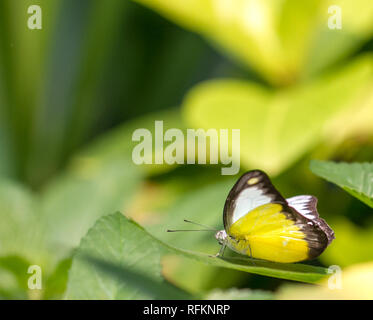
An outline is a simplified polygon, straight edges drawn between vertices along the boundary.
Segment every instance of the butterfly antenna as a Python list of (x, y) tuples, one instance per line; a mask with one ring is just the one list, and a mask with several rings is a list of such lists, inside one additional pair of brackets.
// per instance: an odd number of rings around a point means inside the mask
[(209, 229), (205, 229), (191, 230), (193, 229), (187, 230), (169, 230), (171, 229), (167, 230), (167, 232), (178, 232), (187, 231), (185, 232), (192, 231), (213, 231), (215, 232), (216, 230)]
[(184, 222), (190, 223), (207, 229), (193, 229), (175, 230), (167, 230), (167, 232), (171, 232), (192, 231), (212, 231), (214, 232), (219, 231), (209, 226), (204, 225), (199, 223), (193, 222), (189, 220), (184, 219)]
[(202, 224), (198, 223), (188, 220), (184, 219), (184, 222), (190, 223), (196, 225), (206, 228), (211, 231), (219, 231), (209, 226)]

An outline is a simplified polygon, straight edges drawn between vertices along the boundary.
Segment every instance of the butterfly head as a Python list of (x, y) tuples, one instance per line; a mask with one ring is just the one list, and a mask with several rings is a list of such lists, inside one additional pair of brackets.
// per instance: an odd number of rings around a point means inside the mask
[(216, 232), (215, 237), (221, 245), (224, 243), (227, 237), (227, 234), (225, 230), (221, 230)]

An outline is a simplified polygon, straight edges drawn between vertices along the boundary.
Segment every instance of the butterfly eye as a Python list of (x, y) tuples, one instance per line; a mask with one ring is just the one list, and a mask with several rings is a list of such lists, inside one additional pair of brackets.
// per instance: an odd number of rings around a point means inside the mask
[(247, 181), (248, 186), (249, 185), (252, 185), (258, 183), (259, 182), (259, 178), (255, 177), (250, 179)]

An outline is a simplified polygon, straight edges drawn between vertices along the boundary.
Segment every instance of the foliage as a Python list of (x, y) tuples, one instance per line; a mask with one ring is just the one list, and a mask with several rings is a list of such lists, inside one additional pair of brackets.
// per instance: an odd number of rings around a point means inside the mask
[(186, 121), (194, 127), (240, 129), (241, 139), (247, 142), (241, 146), (242, 163), (246, 168), (259, 167), (274, 174), (278, 174), (290, 165), (322, 139), (328, 139), (328, 125), (348, 109), (357, 111), (356, 99), (367, 84), (371, 88), (373, 76), (372, 57), (366, 57), (335, 73), (308, 84), (278, 91), (269, 90), (254, 83), (234, 80), (216, 80), (200, 84), (189, 93), (184, 103)]
[(101, 218), (83, 239), (78, 251), (73, 260), (68, 283), (67, 298), (74, 299), (143, 299), (156, 298), (160, 299), (185, 298), (189, 295), (178, 290), (162, 280), (160, 272), (160, 257), (168, 251), (201, 262), (219, 267), (228, 268), (263, 275), (312, 283), (320, 280), (328, 274), (327, 270), (323, 268), (298, 264), (279, 264), (262, 261), (252, 261), (241, 258), (226, 258), (222, 259), (203, 254), (176, 248), (152, 237), (142, 228), (137, 224), (127, 219), (120, 212)]
[[(214, 42), (225, 51), (229, 52), (249, 66), (253, 67), (272, 83), (279, 84), (290, 83), (318, 72), (345, 56), (361, 45), (372, 33), (372, 26), (373, 4), (368, 0), (359, 0), (353, 4), (343, 0), (312, 0), (299, 2), (295, 0), (277, 1), (268, 0), (260, 1), (248, 1), (242, 0), (234, 1), (196, 0), (192, 1), (182, 0), (175, 1), (159, 0), (136, 0), (156, 10), (176, 22), (192, 30), (201, 34)], [(342, 7), (344, 23), (342, 31), (336, 32), (325, 27), (325, 23), (328, 19), (328, 8), (331, 4)], [(326, 41), (333, 47), (333, 51), (326, 45)], [(360, 11), (364, 6), (364, 14)]]
[(311, 162), (311, 170), (316, 174), (331, 182), (336, 184), (351, 194), (371, 207), (373, 207), (373, 163), (337, 163), (322, 161), (317, 161), (315, 160)]
[[(59, 299), (63, 298), (148, 299), (273, 299), (306, 297), (340, 298), (373, 297), (371, 289), (361, 281), (362, 277), (371, 278), (373, 219), (373, 166), (373, 74), (372, 70), (373, 4), (372, 0), (283, 0), (139, 0), (133, 1), (111, 0), (37, 0), (43, 11), (43, 30), (30, 30), (25, 27), (30, 0), (1, 0), (0, 5), (0, 220), (0, 299)], [(222, 211), (227, 194), (239, 176), (220, 176), (220, 165), (134, 165), (132, 159), (132, 133), (139, 128), (146, 128), (154, 135), (154, 120), (164, 120), (164, 128), (241, 129), (241, 172), (256, 168), (265, 170), (283, 195), (314, 194), (318, 199), (318, 210), (335, 232), (337, 238), (317, 260), (301, 264), (286, 265), (248, 259), (228, 251), (224, 259), (212, 258), (220, 247), (211, 233), (165, 233), (167, 228), (182, 229), (186, 218), (222, 230)], [(339, 265), (346, 274), (346, 290), (340, 295), (330, 295), (330, 291), (314, 284), (327, 284), (329, 265)], [(30, 290), (27, 285), (29, 265), (42, 266), (43, 290)], [(334, 31), (328, 28), (329, 5), (341, 6), (343, 29)], [(288, 280), (307, 283), (288, 287)]]

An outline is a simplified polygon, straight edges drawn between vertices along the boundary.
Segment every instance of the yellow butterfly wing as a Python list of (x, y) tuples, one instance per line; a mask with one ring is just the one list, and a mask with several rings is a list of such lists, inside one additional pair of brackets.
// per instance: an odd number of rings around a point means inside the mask
[(283, 205), (275, 203), (270, 203), (261, 206), (253, 210), (248, 214), (238, 220), (229, 228), (228, 233), (230, 236), (228, 246), (242, 254), (246, 254), (254, 258), (286, 263), (301, 261), (309, 258), (309, 245), (307, 241), (307, 235), (303, 232), (301, 227), (296, 224), (294, 220), (287, 218), (287, 214), (283, 210)]
[(239, 179), (228, 195), (224, 210), (224, 225), (227, 235), (227, 245), (235, 251), (259, 259), (285, 263), (296, 262), (315, 258), (321, 254), (334, 238), (334, 232), (319, 215), (316, 208), (317, 201), (316, 197), (304, 195), (295, 197), (285, 200), (272, 184), (268, 176), (263, 171), (255, 170), (246, 173)]

